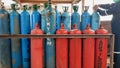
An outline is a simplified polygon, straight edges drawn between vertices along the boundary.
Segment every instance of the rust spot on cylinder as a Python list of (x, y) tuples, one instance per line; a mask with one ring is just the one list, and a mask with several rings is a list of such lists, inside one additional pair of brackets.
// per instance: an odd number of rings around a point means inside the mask
[(12, 62), (12, 64), (15, 64), (16, 63), (16, 59), (13, 59)]

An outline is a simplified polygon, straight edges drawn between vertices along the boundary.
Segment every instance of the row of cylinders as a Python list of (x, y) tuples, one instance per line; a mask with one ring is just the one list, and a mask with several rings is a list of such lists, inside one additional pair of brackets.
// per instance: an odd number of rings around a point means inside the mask
[[(11, 44), (9, 40), (10, 39), (0, 39), (1, 54), (0, 59), (0, 65), (1, 67), (10, 68), (11, 66), (11, 61), (10, 56), (12, 59), (12, 68), (29, 68), (30, 60), (30, 53), (29, 55), (30, 48), (29, 39), (24, 38), (20, 40), (15, 38), (16, 39), (11, 39)], [(12, 11), (9, 16), (8, 13), (4, 8), (0, 9), (0, 34), (30, 34), (31, 29), (30, 28), (30, 16), (28, 12), (27, 13), (25, 6), (23, 11), (19, 17), (19, 14), (15, 9), (15, 5), (13, 3), (12, 7), (13, 11)], [(34, 6), (33, 6), (35, 10), (32, 15), (32, 28), (33, 30), (35, 25), (38, 21), (39, 26), (41, 26), (41, 28), (44, 32), (46, 34), (54, 34), (56, 31), (56, 27), (59, 25), (60, 27), (60, 22), (63, 22), (64, 24), (65, 29), (68, 31), (70, 31), (71, 27), (70, 21), (70, 17), (67, 11), (64, 12), (62, 18), (58, 23), (56, 19), (57, 19), (57, 15), (54, 10), (50, 6), (44, 10), (43, 9), (44, 14), (43, 15), (44, 17), (41, 16), (37, 10), (37, 8), (35, 4)], [(55, 40), (53, 39), (47, 39), (45, 43), (46, 63), (45, 61), (47, 68), (55, 68)], [(40, 17), (42, 17), (41, 21), (43, 18), (44, 23), (40, 21)], [(74, 20), (78, 20), (80, 19), (78, 16), (78, 19), (75, 18)], [(86, 15), (84, 16), (83, 14), (83, 17), (87, 17)], [(88, 19), (86, 18), (82, 18), (86, 20)], [(77, 22), (75, 22), (77, 25), (78, 26)], [(9, 24), (9, 20), (10, 18), (10, 22)], [(84, 24), (86, 25), (88, 22)], [(59, 26), (58, 31), (60, 28)], [(82, 21), (85, 22), (87, 21)], [(76, 15), (75, 17), (77, 17)], [(78, 23), (80, 23), (79, 21)], [(35, 42), (34, 44), (36, 44)], [(21, 59), (22, 57), (22, 61)], [(57, 23), (57, 26), (56, 25)], [(86, 26), (85, 27), (86, 29)], [(47, 44), (48, 43), (50, 44)], [(5, 59), (2, 59), (3, 58)]]
[[(55, 68), (106, 68), (107, 66), (107, 55), (108, 39), (106, 38), (83, 38), (85, 39), (77, 38), (69, 38), (71, 39), (63, 38), (56, 38), (55, 51), (56, 51), (54, 56), (53, 57), (51, 61), (51, 65), (54, 63), (52, 62), (57, 62), (52, 66)], [(44, 67), (44, 60), (45, 62), (44, 58), (46, 58), (44, 54), (47, 54), (46, 53), (46, 52), (44, 53), (44, 48), (45, 46), (43, 44), (43, 39), (32, 38), (31, 41), (31, 68), (42, 68)], [(64, 26), (65, 25), (61, 24), (61, 28), (60, 29), (56, 31), (56, 35), (65, 35), (69, 34), (82, 35), (82, 33), (85, 34), (101, 34), (105, 35), (103, 34), (108, 34), (108, 31), (105, 29), (104, 28), (102, 24), (101, 23), (100, 29), (99, 29), (95, 31), (90, 28), (90, 25), (87, 25), (86, 29), (82, 32), (79, 30), (77, 28), (76, 24), (74, 24), (74, 29), (70, 31), (70, 34), (65, 28), (64, 30)], [(36, 35), (41, 34), (39, 35), (43, 34), (44, 34), (42, 30), (39, 29), (38, 24), (37, 24), (35, 29), (30, 33), (34, 34), (38, 34)], [(50, 65), (45, 65), (48, 68), (49, 68), (48, 66)], [(33, 44), (36, 43), (38, 44)], [(36, 32), (37, 31), (39, 32)], [(39, 54), (40, 53), (42, 54)]]

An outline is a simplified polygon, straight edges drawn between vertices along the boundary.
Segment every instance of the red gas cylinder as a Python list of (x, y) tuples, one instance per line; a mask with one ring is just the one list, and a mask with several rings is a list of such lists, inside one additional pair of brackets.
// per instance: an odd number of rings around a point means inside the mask
[[(70, 66), (68, 67), (73, 68), (83, 68), (81, 67), (82, 63), (81, 65), (82, 61), (81, 58), (82, 60), (82, 42), (81, 38), (71, 38), (70, 41), (70, 54), (69, 52), (70, 55), (70, 59), (69, 57), (70, 61), (70, 65), (69, 63)], [(70, 31), (70, 34), (77, 34), (81, 35), (82, 34), (80, 30), (78, 30), (76, 24), (74, 24), (74, 29)]]
[[(95, 39), (93, 38), (87, 38), (83, 39), (83, 68), (94, 68), (94, 58), (95, 54), (94, 56), (95, 52), (94, 54), (95, 48)], [(95, 34), (95, 32), (91, 29), (89, 24), (88, 23), (87, 28), (82, 32), (85, 34)]]
[[(95, 56), (95, 68), (107, 68), (107, 57), (108, 43), (108, 39), (106, 38), (97, 38), (96, 41)], [(99, 29), (97, 31), (96, 29), (96, 34), (108, 34), (108, 31), (105, 29), (104, 28), (102, 24), (101, 24)]]
[[(43, 61), (44, 57), (43, 59), (44, 55), (44, 53), (43, 49), (44, 51), (43, 43), (43, 39), (41, 38), (31, 38), (31, 68), (43, 68)], [(38, 22), (35, 27), (36, 28), (31, 31), (31, 35), (42, 35), (43, 33), (43, 32), (40, 28), (39, 30)]]
[[(68, 68), (68, 39), (66, 38), (57, 38), (56, 41), (56, 68)], [(60, 34), (65, 35), (63, 34), (68, 34), (68, 32), (65, 28), (64, 30), (64, 25), (62, 22), (60, 30), (58, 30), (57, 29), (56, 34)]]

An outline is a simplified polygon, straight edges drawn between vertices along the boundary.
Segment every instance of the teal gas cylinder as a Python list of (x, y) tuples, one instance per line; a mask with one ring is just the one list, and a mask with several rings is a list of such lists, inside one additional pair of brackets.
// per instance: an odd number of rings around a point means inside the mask
[(36, 5), (37, 4), (33, 5), (33, 10), (34, 10), (32, 14), (32, 29), (36, 28), (35, 27), (35, 24), (38, 23), (40, 27), (41, 25), (41, 16), (38, 10), (38, 6)]
[[(55, 11), (52, 7), (51, 2), (51, 0), (49, 0), (49, 4), (47, 8), (46, 9), (45, 17), (46, 15), (45, 20), (46, 18), (45, 28), (45, 34), (50, 35), (50, 34), (54, 34), (56, 30), (56, 15)], [(46, 58), (45, 56), (46, 60), (46, 62), (45, 60), (46, 64), (46, 68), (55, 68), (55, 40), (51, 38), (47, 38), (46, 41), (45, 50), (45, 54)]]
[(77, 6), (73, 6), (73, 8), (74, 12), (72, 13), (71, 20), (71, 28), (73, 29), (74, 28), (73, 25), (76, 24), (77, 25), (77, 29), (81, 30), (80, 29), (80, 14), (77, 12), (79, 7)]
[(91, 17), (91, 27), (93, 30), (97, 30), (99, 28), (100, 24), (100, 18), (99, 14), (95, 11), (94, 11)]
[(88, 12), (89, 7), (87, 6), (85, 6), (85, 9), (83, 13), (82, 12), (81, 21), (81, 30), (84, 30), (86, 28), (87, 24), (90, 24), (90, 21), (91, 17), (89, 13)]
[(66, 6), (64, 7), (63, 8), (64, 12), (63, 13), (61, 16), (62, 17), (61, 22), (64, 23), (64, 26), (67, 31), (70, 31), (71, 29), (71, 24), (70, 20), (71, 22), (70, 16), (68, 12), (68, 7)]
[[(10, 40), (8, 39), (0, 39), (0, 68), (11, 68), (11, 59), (10, 46)], [(1, 3), (0, 6), (0, 34), (10, 34), (10, 30), (9, 25), (10, 24), (9, 21), (9, 16), (8, 12), (4, 9), (3, 3)]]
[[(23, 38), (21, 39), (22, 53), (22, 60), (23, 68), (30, 68), (30, 40), (27, 38)], [(23, 8), (23, 10), (20, 16), (20, 18), (21, 24), (20, 22), (21, 26), (21, 34), (30, 34), (30, 15), (27, 11), (27, 5), (24, 5)]]
[[(21, 48), (21, 43), (20, 39), (16, 38), (12, 38), (11, 40), (11, 44), (12, 56), (12, 68), (22, 68), (22, 61)], [(18, 12), (16, 11), (15, 4), (13, 4), (11, 5), (12, 11), (10, 14), (10, 31), (11, 35), (18, 34), (20, 34), (20, 16)]]
[(60, 29), (61, 21), (61, 17), (60, 13), (57, 9), (57, 6), (55, 6), (56, 18), (56, 29), (59, 30)]

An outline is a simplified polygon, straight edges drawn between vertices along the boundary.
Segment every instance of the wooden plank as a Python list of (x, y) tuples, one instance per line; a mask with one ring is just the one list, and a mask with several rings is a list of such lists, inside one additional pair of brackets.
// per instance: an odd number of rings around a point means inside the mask
[[(73, 3), (74, 4), (80, 2), (82, 0), (52, 0), (52, 3), (56, 3), (61, 4), (59, 3), (65, 4), (63, 3), (68, 3), (72, 4)], [(49, 0), (14, 0), (18, 2), (19, 1), (21, 3), (44, 3), (48, 1)]]
[(112, 34), (106, 35), (108, 34), (104, 35), (90, 35), (84, 34), (82, 35), (0, 35), (0, 38), (111, 38), (109, 37), (113, 35)]
[(111, 39), (110, 48), (110, 68), (113, 68), (114, 60), (114, 45), (115, 35), (112, 35), (110, 41)]

